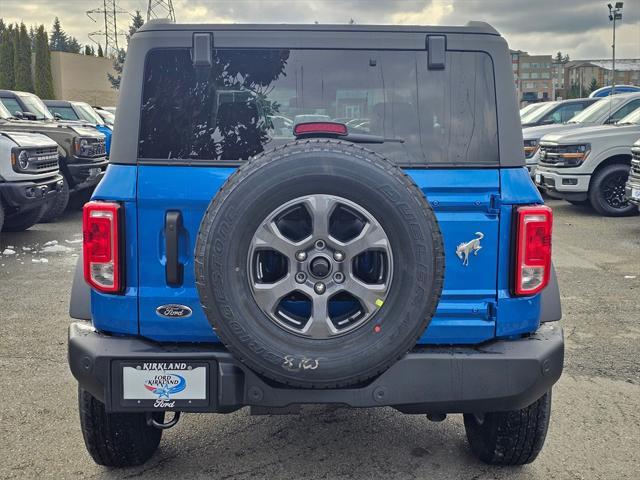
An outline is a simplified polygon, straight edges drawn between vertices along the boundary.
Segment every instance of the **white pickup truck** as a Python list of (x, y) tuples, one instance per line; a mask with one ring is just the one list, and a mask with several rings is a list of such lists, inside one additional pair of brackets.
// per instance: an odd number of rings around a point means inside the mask
[(636, 207), (629, 203), (625, 195), (625, 188), (631, 162), (631, 146), (640, 136), (640, 108), (614, 124), (547, 134), (540, 140), (539, 153), (539, 163), (534, 176), (536, 185), (547, 193), (550, 197), (565, 199), (574, 204), (583, 204), (590, 203), (598, 213), (608, 216), (623, 216), (637, 213)]
[(523, 128), (524, 149), (527, 167), (533, 179), (536, 167), (539, 162), (539, 142), (544, 135), (552, 133), (565, 133), (577, 129), (612, 124), (617, 122), (640, 107), (640, 93), (630, 93), (606, 97), (577, 114), (566, 123)]

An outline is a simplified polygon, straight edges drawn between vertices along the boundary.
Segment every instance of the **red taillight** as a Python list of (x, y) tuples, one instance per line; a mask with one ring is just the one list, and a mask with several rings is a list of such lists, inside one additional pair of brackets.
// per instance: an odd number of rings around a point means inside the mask
[(120, 205), (115, 203), (99, 202), (89, 202), (84, 205), (83, 212), (83, 246), (84, 276), (87, 283), (97, 290), (107, 293), (116, 293), (122, 291), (119, 245)]
[(551, 265), (552, 231), (553, 214), (551, 208), (544, 206), (528, 206), (517, 208), (517, 228), (515, 272), (515, 282), (514, 291), (516, 295), (532, 295), (539, 292), (546, 287), (549, 280)]
[(294, 134), (296, 137), (305, 135), (324, 134), (344, 136), (348, 134), (346, 125), (334, 122), (309, 122), (297, 124), (294, 128)]

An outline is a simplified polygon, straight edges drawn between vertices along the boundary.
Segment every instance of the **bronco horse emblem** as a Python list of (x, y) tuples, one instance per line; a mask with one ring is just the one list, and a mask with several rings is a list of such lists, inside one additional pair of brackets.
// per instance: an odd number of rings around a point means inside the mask
[(456, 254), (463, 262), (463, 266), (468, 266), (469, 257), (472, 252), (476, 256), (481, 248), (480, 241), (484, 238), (484, 234), (481, 232), (475, 232), (476, 238), (468, 242), (459, 244), (456, 249)]

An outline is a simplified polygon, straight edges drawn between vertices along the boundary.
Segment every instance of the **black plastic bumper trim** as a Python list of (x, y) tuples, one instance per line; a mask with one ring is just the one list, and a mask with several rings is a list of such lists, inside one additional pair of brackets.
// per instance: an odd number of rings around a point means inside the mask
[(545, 324), (534, 334), (524, 339), (496, 341), (479, 346), (418, 347), (370, 383), (357, 388), (316, 390), (290, 388), (272, 384), (250, 370), (219, 345), (177, 344), (159, 344), (136, 337), (115, 337), (102, 334), (94, 330), (88, 322), (71, 323), (69, 334), (68, 357), (71, 371), (82, 387), (104, 402), (108, 411), (135, 411), (136, 407), (124, 407), (121, 401), (121, 384), (115, 381), (117, 361), (171, 362), (176, 360), (206, 362), (210, 365), (209, 402), (205, 406), (182, 408), (182, 411), (207, 412), (231, 412), (244, 406), (279, 407), (301, 404), (340, 404), (353, 407), (369, 407), (392, 406), (405, 411), (431, 413), (464, 413), (511, 410), (525, 407), (544, 394), (560, 377), (563, 367), (564, 346), (562, 330), (557, 324)]
[[(32, 181), (4, 182), (0, 183), (0, 195), (5, 203), (10, 206), (18, 208), (21, 212), (41, 205), (46, 201), (55, 196), (59, 191), (62, 186), (62, 175), (56, 174), (45, 179)], [(26, 193), (29, 188), (33, 188), (37, 195), (30, 197)], [(46, 193), (42, 191), (46, 188)]]

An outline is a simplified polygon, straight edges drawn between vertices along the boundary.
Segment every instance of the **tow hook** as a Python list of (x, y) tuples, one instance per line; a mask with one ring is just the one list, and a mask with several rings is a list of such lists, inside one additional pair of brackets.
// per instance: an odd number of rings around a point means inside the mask
[(173, 417), (170, 421), (163, 423), (157, 421), (154, 417), (154, 412), (146, 412), (146, 422), (148, 426), (152, 426), (158, 429), (164, 430), (169, 429), (175, 426), (179, 422), (181, 412), (175, 411)]

